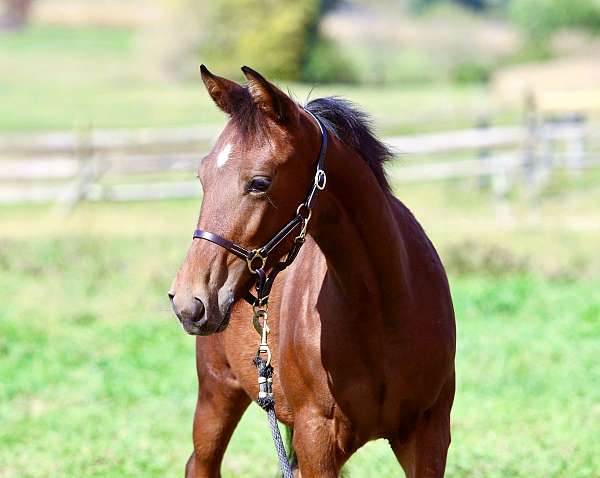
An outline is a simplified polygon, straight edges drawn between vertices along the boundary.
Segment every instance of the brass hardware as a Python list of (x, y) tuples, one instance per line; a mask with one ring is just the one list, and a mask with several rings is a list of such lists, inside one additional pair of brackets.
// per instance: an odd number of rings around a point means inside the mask
[(257, 356), (258, 356), (262, 353), (266, 353), (267, 357), (266, 363), (267, 367), (271, 363), (272, 355), (271, 351), (268, 345), (267, 344), (263, 345), (261, 344), (258, 349)]
[[(310, 220), (312, 216), (312, 210), (308, 208), (308, 207), (304, 202), (298, 206), (297, 211), (297, 215), (301, 217), (302, 222), (301, 229), (299, 235), (295, 237), (294, 241), (298, 242), (299, 241), (304, 242), (305, 237), (307, 232), (307, 227)], [(305, 207), (308, 212), (307, 216), (305, 218), (301, 213), (303, 207)]]
[[(254, 315), (253, 320), (254, 326), (257, 331), (261, 336), (261, 340), (258, 347), (257, 356), (260, 356), (261, 353), (265, 353), (267, 356), (266, 365), (270, 365), (272, 354), (270, 348), (268, 344), (268, 335), (270, 331), (267, 320), (268, 320), (268, 313), (266, 309), (259, 309), (254, 311)], [(260, 324), (260, 319), (262, 316), (262, 324)]]
[(268, 302), (265, 303), (261, 305), (259, 304), (255, 304), (252, 306), (253, 312), (253, 314), (256, 315), (262, 314), (264, 315), (268, 314)]
[[(312, 211), (308, 206), (306, 203), (301, 203), (297, 208), (296, 212), (298, 216), (300, 216), (303, 220), (307, 221), (311, 218)], [(305, 208), (307, 212), (307, 216), (305, 218), (302, 213), (304, 207)]]
[[(268, 302), (263, 308), (259, 308), (255, 305), (253, 305), (253, 323), (254, 327), (258, 334), (262, 336), (264, 327), (263, 324), (265, 325), (268, 317)], [(260, 321), (262, 317), (263, 325)]]
[[(259, 249), (253, 249), (250, 257), (246, 258), (248, 268), (252, 274), (256, 274), (259, 269), (264, 269), (267, 261), (267, 257), (261, 255)], [(256, 259), (261, 261), (260, 266), (254, 269), (253, 264)]]

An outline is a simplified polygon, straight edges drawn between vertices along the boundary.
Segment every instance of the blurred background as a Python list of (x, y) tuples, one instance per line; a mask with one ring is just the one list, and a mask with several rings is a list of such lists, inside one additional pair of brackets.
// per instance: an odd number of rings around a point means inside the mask
[[(202, 196), (193, 170), (227, 120), (207, 96), (197, 70), (201, 62), (220, 75), (242, 81), (240, 67), (248, 64), (291, 91), (299, 102), (333, 93), (350, 99), (372, 115), (376, 130), (399, 153), (388, 169), (396, 194), (412, 209), (434, 241), (449, 272), (458, 321), (458, 383), (448, 477), (600, 477), (600, 365), (600, 2), (596, 0), (163, 0), (3, 0), (0, 24), (0, 478), (67, 477), (181, 476), (191, 449), (191, 426), (196, 394), (193, 338), (185, 335), (170, 310), (166, 292), (189, 244)], [(224, 462), (224, 477), (253, 477), (276, 471), (276, 461), (263, 412), (252, 406), (235, 434)], [(348, 476), (399, 476), (401, 472), (385, 442), (374, 442), (361, 449), (348, 465)]]

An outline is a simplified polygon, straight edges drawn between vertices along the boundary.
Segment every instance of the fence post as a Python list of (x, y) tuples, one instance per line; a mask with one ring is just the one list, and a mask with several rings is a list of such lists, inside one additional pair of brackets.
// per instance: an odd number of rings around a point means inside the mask
[(62, 209), (68, 212), (76, 206), (78, 202), (86, 199), (89, 187), (95, 180), (98, 173), (94, 157), (94, 151), (92, 138), (93, 134), (90, 128), (81, 129), (77, 134), (77, 141), (75, 153), (78, 164), (78, 170), (75, 178), (65, 189), (58, 199), (58, 203)]
[(542, 122), (540, 129), (540, 143), (539, 180), (540, 184), (546, 184), (550, 179), (556, 162), (554, 148), (556, 142), (554, 138), (553, 131), (555, 127), (555, 123), (552, 118), (546, 118)]
[[(480, 190), (487, 188), (490, 184), (490, 180), (489, 175), (484, 172), (486, 169), (486, 165), (489, 161), (491, 153), (490, 148), (486, 146), (484, 146), (478, 149), (477, 158), (480, 161), (482, 174), (481, 172), (478, 177), (477, 183)], [(490, 124), (489, 119), (485, 116), (481, 116), (478, 120), (476, 127), (483, 136), (490, 128)]]
[(498, 222), (507, 222), (512, 218), (512, 214), (508, 196), (510, 189), (510, 175), (509, 166), (506, 162), (506, 157), (501, 155), (493, 159), (492, 166), (493, 164), (492, 183), (492, 189), (494, 194), (496, 218)]
[(583, 114), (575, 114), (570, 119), (573, 129), (572, 134), (569, 135), (566, 146), (567, 166), (569, 173), (573, 176), (579, 176), (582, 170), (585, 157), (585, 123), (586, 119)]
[(524, 117), (526, 134), (523, 147), (522, 167), (525, 191), (526, 195), (531, 198), (537, 195), (538, 189), (538, 168), (537, 145), (539, 138), (539, 129), (537, 115), (537, 107), (535, 97), (532, 91), (527, 91), (525, 98), (525, 106)]

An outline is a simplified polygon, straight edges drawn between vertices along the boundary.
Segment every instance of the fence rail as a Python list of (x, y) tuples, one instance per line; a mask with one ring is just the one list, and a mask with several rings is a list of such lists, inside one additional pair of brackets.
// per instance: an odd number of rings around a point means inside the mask
[(197, 126), (199, 127), (153, 129), (149, 128), (132, 130), (83, 130), (76, 132), (60, 132), (33, 134), (0, 135), (0, 152), (4, 155), (8, 154), (29, 155), (79, 154), (82, 150), (87, 149), (98, 152), (107, 151), (132, 150), (143, 148), (167, 147), (172, 146), (178, 148), (183, 147), (187, 148), (208, 143), (214, 139), (218, 133), (219, 128), (215, 126)]
[[(147, 129), (131, 131), (90, 131), (28, 135), (0, 135), (0, 203), (41, 202), (56, 201), (70, 206), (80, 200), (99, 201), (117, 201), (179, 198), (197, 196), (200, 190), (196, 181), (180, 180), (185, 172), (193, 172), (202, 154), (207, 151), (218, 131), (216, 127), (207, 126), (179, 129)], [(538, 188), (558, 168), (566, 168), (576, 173), (588, 167), (597, 167), (600, 163), (600, 126), (576, 119), (505, 127), (480, 127), (472, 129), (385, 138), (403, 160), (393, 163), (389, 171), (395, 181), (412, 182), (470, 178), (488, 178), (497, 197), (501, 200), (519, 175), (527, 188)], [(140, 175), (151, 175), (150, 179), (140, 182)], [(164, 178), (169, 172), (181, 178)]]

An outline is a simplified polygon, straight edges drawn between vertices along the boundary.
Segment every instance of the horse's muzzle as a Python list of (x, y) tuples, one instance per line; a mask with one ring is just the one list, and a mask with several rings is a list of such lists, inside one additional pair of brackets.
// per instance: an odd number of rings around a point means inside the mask
[(169, 295), (173, 311), (181, 323), (186, 332), (195, 335), (201, 335), (204, 328), (207, 322), (204, 305), (200, 299), (196, 297), (192, 297), (186, 298), (181, 295), (170, 292)]
[(173, 310), (187, 333), (191, 335), (199, 335), (206, 336), (223, 331), (227, 326), (230, 320), (231, 312), (232, 300), (228, 303), (224, 314), (217, 310), (210, 313), (200, 298), (196, 297), (186, 300), (181, 300), (176, 294), (170, 293), (169, 294)]

